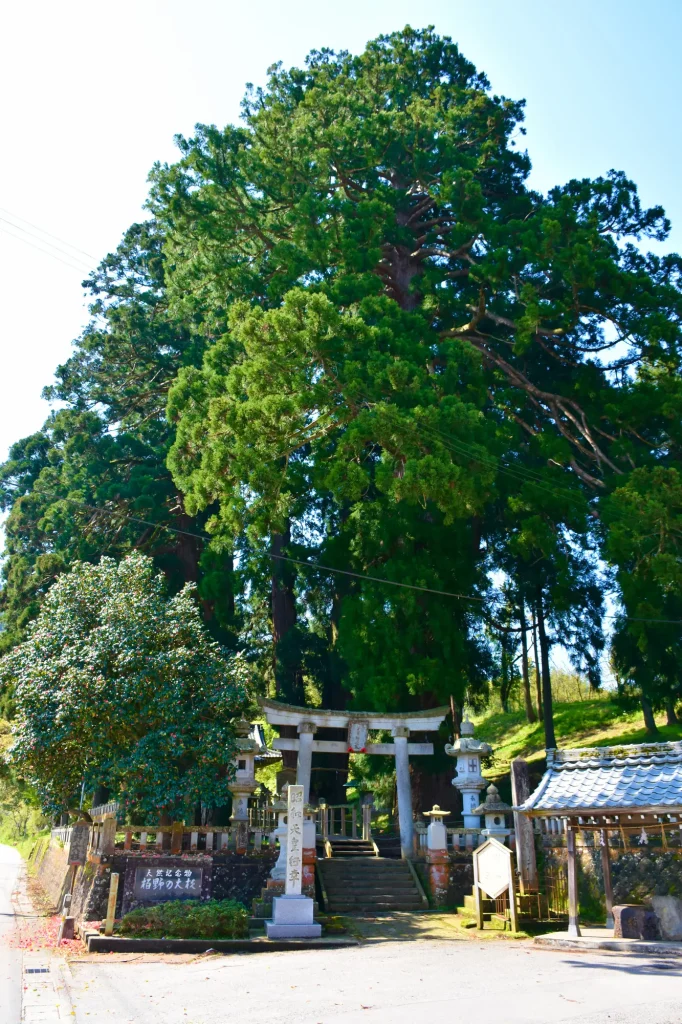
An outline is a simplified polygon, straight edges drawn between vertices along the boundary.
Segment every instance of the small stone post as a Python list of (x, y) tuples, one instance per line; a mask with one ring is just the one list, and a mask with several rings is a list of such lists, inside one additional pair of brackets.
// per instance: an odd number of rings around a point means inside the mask
[(115, 850), (115, 841), (117, 825), (117, 820), (115, 815), (107, 815), (104, 819), (102, 824), (101, 853), (104, 856), (110, 856), (114, 854)]
[(113, 932), (119, 880), (119, 873), (112, 873), (110, 877), (110, 887), (107, 906), (107, 911), (105, 923), (105, 936), (110, 936)]
[[(516, 858), (520, 879), (520, 888), (522, 894), (538, 891), (538, 878), (535, 842), (532, 821), (527, 815), (515, 810), (513, 814), (516, 845)], [(528, 763), (523, 759), (517, 756), (511, 763), (512, 802), (515, 808), (520, 806), (530, 797), (530, 785)]]
[(310, 816), (314, 810), (309, 809), (310, 813), (306, 813), (303, 823), (302, 878), (302, 891), (307, 894), (312, 894), (314, 897), (315, 887), (316, 843), (316, 828), (314, 818)]
[(447, 896), (449, 884), (449, 857), (447, 847), (447, 830), (443, 820), (451, 812), (443, 811), (436, 803), (430, 812), (424, 812), (424, 816), (431, 818), (427, 831), (427, 860), (432, 897), (436, 905), (444, 905), (447, 901)]

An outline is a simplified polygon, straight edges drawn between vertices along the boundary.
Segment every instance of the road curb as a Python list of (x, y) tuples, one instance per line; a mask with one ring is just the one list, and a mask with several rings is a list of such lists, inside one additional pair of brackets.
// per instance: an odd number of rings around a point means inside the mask
[(220, 953), (259, 953), (352, 947), (359, 944), (356, 939), (347, 937), (334, 937), (315, 939), (292, 939), (270, 940), (263, 936), (258, 938), (225, 940), (163, 939), (141, 939), (113, 936), (104, 936), (97, 932), (86, 932), (83, 937), (89, 952), (187, 953), (198, 954), (213, 950)]

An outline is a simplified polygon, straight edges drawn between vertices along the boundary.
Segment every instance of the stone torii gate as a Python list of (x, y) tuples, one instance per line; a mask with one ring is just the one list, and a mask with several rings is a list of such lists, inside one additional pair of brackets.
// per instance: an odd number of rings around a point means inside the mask
[[(281, 737), (274, 740), (273, 747), (278, 750), (297, 751), (297, 784), (304, 786), (304, 798), (307, 803), (309, 796), (313, 752), (381, 754), (395, 756), (398, 808), (402, 857), (411, 858), (413, 854), (413, 821), (411, 787), (409, 768), (409, 755), (433, 755), (433, 743), (409, 743), (409, 732), (436, 731), (450, 709), (446, 707), (416, 712), (391, 713), (344, 711), (297, 707), (266, 698), (260, 700), (267, 721), (273, 725), (297, 726), (298, 738)], [(315, 740), (315, 732), (321, 728), (347, 729), (347, 740)], [(369, 730), (389, 730), (393, 738), (393, 743), (367, 743)]]

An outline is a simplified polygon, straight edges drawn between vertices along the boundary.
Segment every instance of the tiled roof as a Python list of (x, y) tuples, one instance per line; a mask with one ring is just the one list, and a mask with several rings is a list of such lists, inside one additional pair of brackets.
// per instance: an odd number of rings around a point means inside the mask
[(536, 814), (544, 813), (550, 815), (571, 812), (578, 814), (582, 811), (615, 811), (622, 809), (682, 811), (682, 742), (615, 746), (614, 747), (548, 751), (548, 768), (536, 790), (519, 809)]

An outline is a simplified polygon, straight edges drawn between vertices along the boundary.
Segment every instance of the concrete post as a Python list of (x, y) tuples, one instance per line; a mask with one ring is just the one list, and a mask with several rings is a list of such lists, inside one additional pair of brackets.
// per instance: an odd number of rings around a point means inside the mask
[(409, 728), (405, 727), (395, 727), (393, 731), (395, 750), (395, 760), (401, 851), (402, 858), (413, 859), (413, 836), (414, 835), (408, 748)]
[(298, 724), (299, 743), (296, 784), (304, 786), (304, 804), (309, 802), (312, 760), (312, 750), (314, 735), (316, 727), (313, 723), (305, 721)]
[[(532, 822), (527, 815), (514, 811), (514, 825), (516, 845), (516, 855), (517, 865), (520, 876), (520, 887), (523, 894), (538, 891), (538, 877), (535, 844)], [(530, 785), (528, 764), (523, 758), (515, 758), (511, 763), (512, 803), (515, 807), (523, 804), (530, 795)]]
[(606, 915), (606, 928), (610, 929), (614, 929), (613, 900), (613, 892), (611, 874), (611, 870), (608, 833), (606, 829), (601, 833), (601, 862), (605, 897)]
[(568, 935), (572, 937), (579, 937), (581, 934), (579, 922), (578, 885), (575, 834), (573, 828), (569, 825), (567, 832), (568, 907)]

